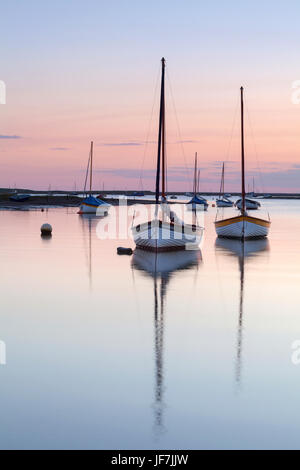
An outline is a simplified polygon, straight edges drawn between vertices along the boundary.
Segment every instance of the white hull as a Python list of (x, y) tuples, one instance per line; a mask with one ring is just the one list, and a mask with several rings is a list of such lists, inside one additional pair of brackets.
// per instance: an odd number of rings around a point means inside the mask
[(95, 206), (89, 205), (82, 203), (80, 206), (79, 214), (95, 214), (99, 216), (102, 216), (107, 215), (110, 207), (110, 205), (106, 205)]
[[(248, 210), (255, 210), (259, 209), (260, 205), (260, 203), (256, 201), (248, 200), (250, 199), (245, 199), (245, 209)], [(242, 201), (240, 200), (238, 200), (235, 205), (240, 210), (242, 210)]]
[(195, 225), (186, 225), (174, 224), (167, 222), (162, 222), (157, 219), (155, 219), (150, 222), (143, 223), (132, 228), (133, 236), (136, 246), (142, 249), (152, 251), (168, 251), (189, 249), (193, 249), (197, 248), (202, 238), (203, 232), (203, 228)]
[(231, 207), (233, 206), (233, 202), (232, 201), (228, 201), (220, 199), (217, 199), (216, 203), (217, 207)]
[(270, 226), (270, 222), (260, 219), (252, 217), (246, 215), (244, 216), (240, 216), (215, 222), (216, 233), (220, 237), (240, 239), (248, 239), (263, 238), (267, 236), (269, 231)]

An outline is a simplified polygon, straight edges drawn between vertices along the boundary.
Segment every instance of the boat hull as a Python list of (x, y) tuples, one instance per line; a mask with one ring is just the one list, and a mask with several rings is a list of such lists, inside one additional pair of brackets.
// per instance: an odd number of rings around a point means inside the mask
[[(261, 204), (257, 201), (254, 201), (249, 199), (245, 199), (245, 209), (248, 210), (255, 210), (259, 209), (260, 205)], [(242, 210), (242, 201), (241, 199), (237, 201), (235, 205), (239, 210)]]
[(93, 196), (89, 196), (81, 203), (80, 207), (79, 214), (96, 214), (100, 216), (102, 216), (107, 215), (110, 207), (110, 204), (98, 199)]
[(137, 248), (149, 251), (161, 252), (196, 249), (201, 241), (203, 233), (203, 228), (196, 225), (187, 225), (189, 224), (182, 225), (169, 222), (165, 222), (155, 219), (153, 220), (136, 226), (132, 228), (133, 237)]
[(218, 199), (217, 198), (216, 203), (217, 207), (233, 207), (233, 202), (228, 200)]
[(272, 222), (246, 215), (243, 216), (241, 215), (229, 219), (225, 219), (215, 222), (215, 227), (218, 237), (237, 239), (257, 239), (267, 237), (271, 223)]
[(102, 215), (107, 215), (109, 210), (109, 207), (103, 206), (94, 206), (82, 203), (80, 207), (79, 214), (96, 214), (101, 216)]

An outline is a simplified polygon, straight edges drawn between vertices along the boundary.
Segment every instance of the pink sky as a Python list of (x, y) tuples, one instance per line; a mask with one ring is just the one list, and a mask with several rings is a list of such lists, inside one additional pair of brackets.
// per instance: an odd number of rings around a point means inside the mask
[[(191, 190), (191, 170), (195, 151), (198, 152), (201, 175), (201, 189), (218, 190), (222, 161), (227, 162), (226, 185), (228, 191), (239, 190), (239, 86), (244, 85), (246, 102), (251, 121), (251, 126), (246, 112), (246, 152), (248, 181), (255, 175), (257, 189), (263, 191), (300, 191), (298, 161), (300, 164), (300, 105), (292, 104), (292, 84), (300, 75), (297, 63), (298, 26), (295, 12), (273, 5), (271, 9), (256, 3), (237, 7), (235, 2), (229, 2), (227, 8), (208, 6), (201, 10), (201, 29), (199, 5), (193, 1), (187, 11), (177, 2), (172, 2), (172, 9), (163, 11), (159, 20), (155, 5), (147, 7), (137, 4), (131, 9), (118, 2), (118, 16), (110, 5), (100, 8), (99, 3), (90, 1), (91, 9), (85, 9), (78, 1), (71, 10), (66, 1), (42, 7), (32, 0), (16, 12), (7, 4), (5, 14), (6, 20), (0, 39), (5, 46), (0, 72), (0, 79), (7, 83), (7, 105), (0, 105), (0, 186), (39, 189), (73, 189), (76, 181), (77, 189), (82, 188), (91, 139), (95, 145), (95, 190), (105, 184), (106, 189), (137, 189), (143, 167), (143, 189), (154, 189), (154, 175), (158, 118), (158, 93), (154, 94), (159, 78), (160, 58), (164, 54), (167, 60), (167, 125), (169, 190)], [(180, 129), (179, 133), (170, 89), (170, 82)], [(285, 29), (283, 18), (289, 21), (289, 29)], [(233, 140), (230, 134), (235, 116)], [(153, 114), (148, 135), (151, 112), (154, 103)], [(151, 143), (145, 147), (147, 136)], [(63, 21), (67, 14), (68, 22)]]

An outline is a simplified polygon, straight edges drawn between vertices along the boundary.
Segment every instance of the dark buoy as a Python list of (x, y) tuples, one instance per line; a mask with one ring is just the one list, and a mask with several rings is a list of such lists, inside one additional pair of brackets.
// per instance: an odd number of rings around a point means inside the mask
[(41, 235), (44, 236), (51, 236), (52, 234), (52, 226), (50, 224), (46, 223), (44, 223), (41, 227)]
[(117, 249), (117, 253), (120, 255), (131, 255), (133, 254), (133, 250), (130, 248), (118, 247)]

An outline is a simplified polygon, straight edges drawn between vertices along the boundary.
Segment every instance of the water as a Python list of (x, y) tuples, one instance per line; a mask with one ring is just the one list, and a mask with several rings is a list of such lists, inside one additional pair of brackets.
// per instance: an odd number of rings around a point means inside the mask
[[(1, 414), (0, 447), (4, 449), (87, 448), (111, 449), (142, 448), (164, 449), (259, 448), (299, 448), (300, 414), (299, 402), (300, 384), (300, 366), (292, 363), (292, 343), (300, 338), (299, 282), (300, 277), (300, 201), (260, 201), (270, 212), (272, 225), (269, 242), (246, 243), (244, 257), (240, 243), (216, 242), (213, 224), (216, 209), (210, 207), (205, 216), (205, 237), (201, 252), (161, 256), (158, 261), (151, 255), (117, 256), (116, 246), (134, 246), (131, 240), (99, 240), (96, 235), (96, 224), (105, 224), (109, 219), (82, 218), (76, 214), (76, 209), (51, 209), (47, 212), (33, 211), (0, 211), (1, 308), (0, 337), (6, 348), (6, 365), (0, 364)], [(52, 239), (41, 239), (39, 229), (44, 221), (53, 224)]]

